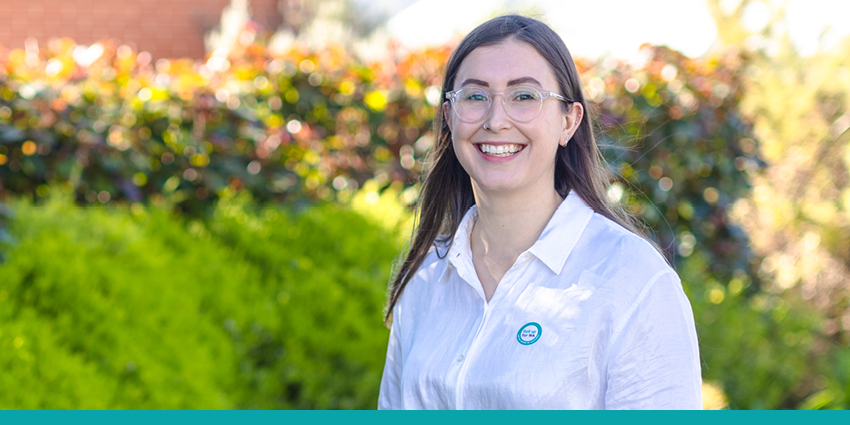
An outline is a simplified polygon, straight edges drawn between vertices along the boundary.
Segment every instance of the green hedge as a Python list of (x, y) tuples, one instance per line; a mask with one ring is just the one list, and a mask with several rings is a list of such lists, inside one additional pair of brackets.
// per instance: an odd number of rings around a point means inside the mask
[(820, 325), (820, 317), (804, 304), (799, 295), (760, 292), (750, 296), (752, 283), (746, 274), (740, 273), (725, 286), (709, 276), (712, 264), (704, 253), (698, 252), (683, 261), (678, 270), (685, 290), (692, 304), (697, 326), (704, 381), (722, 385), (728, 407), (735, 409), (821, 408), (825, 406), (847, 408), (847, 403), (842, 396), (832, 396), (821, 405), (812, 405), (812, 399), (821, 393), (810, 388), (823, 389), (815, 380), (826, 380), (825, 375), (829, 375), (831, 359), (812, 353), (818, 351), (824, 352), (829, 348), (821, 341), (817, 341), (817, 331)]
[(41, 208), (24, 202), (13, 204), (15, 218), (9, 226), (13, 241), (2, 246), (6, 260), (0, 267), (0, 384), (0, 408), (210, 408), (374, 408), (376, 402), (387, 335), (381, 316), (390, 265), (397, 252), (396, 235), (356, 213), (331, 206), (316, 207), (296, 214), (276, 209), (253, 209), (247, 201), (230, 198), (220, 202), (210, 223), (184, 222), (166, 212), (141, 208), (77, 208), (67, 200), (53, 199)]
[(0, 49), (0, 199), (13, 195), (46, 196), (51, 185), (71, 183), (77, 203), (92, 204), (118, 201), (172, 203), (194, 216), (207, 211), (225, 188), (249, 190), (260, 201), (347, 200), (367, 179), (416, 183), (422, 164), (417, 160), (431, 144), (426, 134), (430, 127), (440, 79), (438, 68), (447, 61), (448, 48), (409, 53), (395, 60), (366, 63), (338, 47), (318, 50), (294, 48), (285, 52), (272, 52), (261, 42), (238, 45), (227, 58), (214, 57), (205, 63), (184, 59), (160, 59), (152, 64), (150, 55), (108, 42), (81, 47), (69, 39), (55, 40), (37, 51)]

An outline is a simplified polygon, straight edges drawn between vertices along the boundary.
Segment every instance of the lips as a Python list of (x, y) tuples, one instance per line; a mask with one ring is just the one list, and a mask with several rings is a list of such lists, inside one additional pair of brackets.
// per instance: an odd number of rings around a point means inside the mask
[(525, 148), (525, 145), (519, 144), (498, 144), (481, 143), (476, 145), (476, 146), (480, 152), (486, 155), (498, 157), (509, 157), (514, 155), (521, 151)]

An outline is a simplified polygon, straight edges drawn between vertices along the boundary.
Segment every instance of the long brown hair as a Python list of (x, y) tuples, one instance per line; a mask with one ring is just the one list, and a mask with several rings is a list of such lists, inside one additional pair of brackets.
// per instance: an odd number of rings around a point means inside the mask
[[(490, 20), (477, 27), (462, 40), (449, 59), (442, 88), (441, 103), (435, 114), (434, 128), (438, 136), (428, 161), (431, 166), (423, 182), (418, 205), (420, 220), (409, 250), (391, 284), (385, 320), (388, 324), (392, 317), (392, 311), (406, 286), (423, 262), (434, 242), (449, 246), (465, 213), (475, 203), (470, 178), (455, 156), (449, 127), (443, 118), (442, 103), (446, 102), (446, 93), (452, 90), (459, 67), (468, 54), (478, 47), (500, 44), (511, 38), (528, 43), (548, 61), (563, 95), (581, 104), (584, 111), (588, 111), (575, 64), (563, 40), (547, 25), (537, 20), (519, 15), (505, 15)], [(612, 178), (597, 146), (590, 121), (587, 115), (565, 148), (561, 146), (557, 149), (554, 186), (560, 196), (565, 197), (572, 190), (596, 212), (645, 238), (638, 221), (620, 206), (609, 201), (605, 192)]]

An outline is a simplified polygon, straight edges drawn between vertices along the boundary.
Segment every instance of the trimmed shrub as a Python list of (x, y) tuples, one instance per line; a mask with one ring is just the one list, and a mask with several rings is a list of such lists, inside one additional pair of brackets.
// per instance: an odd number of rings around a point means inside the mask
[(355, 213), (329, 205), (312, 208), (297, 214), (276, 209), (253, 210), (246, 201), (224, 200), (209, 225), (196, 221), (186, 223), (160, 210), (74, 207), (69, 201), (53, 199), (41, 208), (22, 202), (13, 205), (17, 218), (8, 226), (17, 243), (3, 245), (6, 262), (0, 265), (0, 366), (5, 371), (0, 380), (0, 408), (170, 408), (374, 408), (388, 334), (380, 318), (390, 265), (397, 251), (397, 237)]

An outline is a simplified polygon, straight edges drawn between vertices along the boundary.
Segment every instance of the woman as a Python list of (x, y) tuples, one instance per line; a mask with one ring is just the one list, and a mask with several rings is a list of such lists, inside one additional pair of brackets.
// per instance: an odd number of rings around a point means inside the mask
[(692, 311), (678, 278), (659, 253), (639, 233), (632, 219), (606, 200), (607, 177), (593, 135), (576, 68), (563, 41), (544, 23), (514, 14), (487, 21), (467, 35), (450, 57), (442, 90), (443, 107), (436, 126), (439, 136), (420, 198), (421, 219), (410, 250), (392, 284), (387, 319), (392, 325), (378, 408), (387, 409), (658, 409), (701, 408), (699, 356)]

